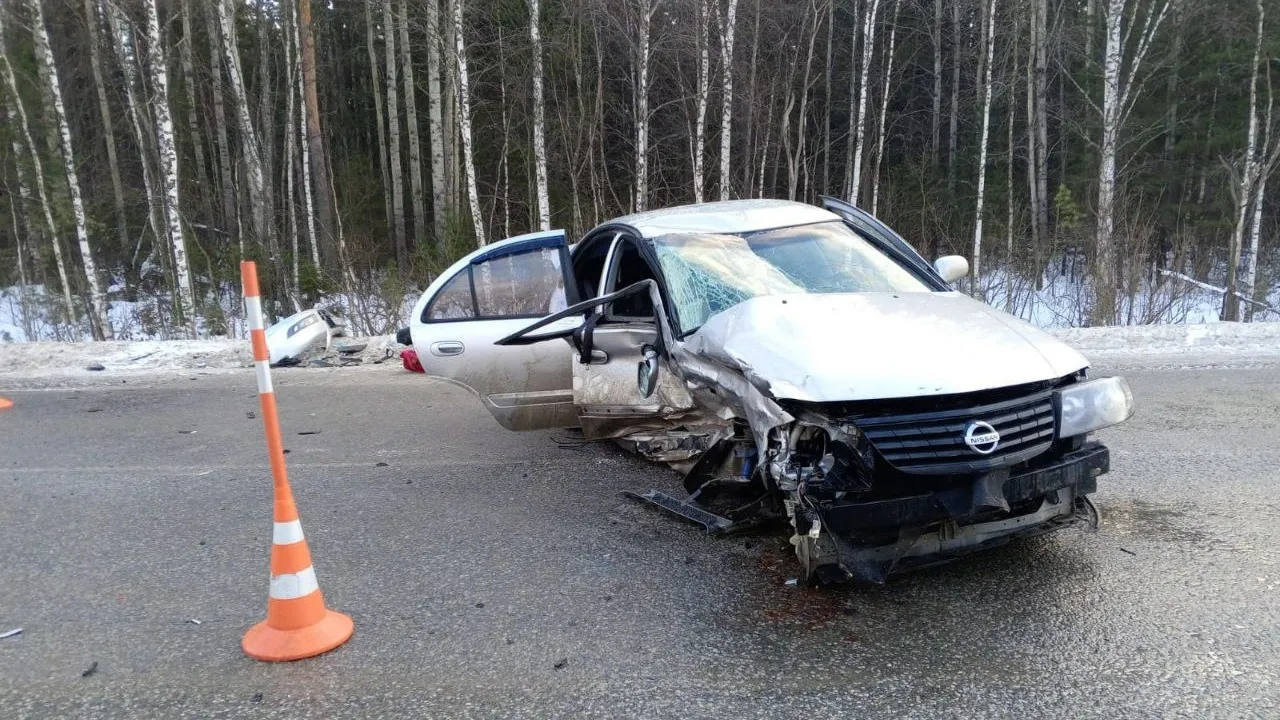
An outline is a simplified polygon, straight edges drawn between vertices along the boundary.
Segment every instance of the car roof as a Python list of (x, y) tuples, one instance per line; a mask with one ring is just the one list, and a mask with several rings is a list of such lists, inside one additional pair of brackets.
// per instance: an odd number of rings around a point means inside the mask
[(618, 218), (607, 224), (629, 226), (647, 238), (674, 233), (742, 233), (823, 222), (840, 220), (839, 216), (819, 207), (799, 202), (770, 199), (751, 199), (726, 201), (687, 205), (642, 212)]

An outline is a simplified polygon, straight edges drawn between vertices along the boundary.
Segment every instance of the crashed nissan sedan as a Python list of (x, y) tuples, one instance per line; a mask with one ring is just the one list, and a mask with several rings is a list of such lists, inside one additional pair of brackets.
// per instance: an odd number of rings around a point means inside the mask
[[(570, 247), (563, 231), (534, 233), (487, 246), (454, 264), (427, 289), (413, 311), (411, 339), (426, 372), (472, 390), (507, 430), (578, 427), (588, 440), (610, 439), (683, 472), (687, 498), (656, 491), (637, 496), (718, 532), (770, 516), (787, 522), (806, 580), (882, 580), (895, 569), (940, 561), (1010, 540), (1098, 521), (1088, 496), (1109, 467), (1109, 451), (1088, 435), (1129, 418), (1132, 396), (1123, 378), (1089, 379), (1087, 359), (1051, 336), (950, 288), (969, 271), (965, 259), (949, 255), (929, 264), (895, 232), (862, 210), (827, 198), (823, 207), (773, 200), (716, 202), (640, 213), (604, 223)], [(726, 510), (709, 499), (725, 494), (747, 499)]]

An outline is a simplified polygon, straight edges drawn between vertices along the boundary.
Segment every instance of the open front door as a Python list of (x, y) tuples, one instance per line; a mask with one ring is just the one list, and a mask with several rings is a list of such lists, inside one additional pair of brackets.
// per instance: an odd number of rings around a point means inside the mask
[[(578, 426), (573, 398), (571, 362), (574, 350), (562, 340), (522, 345), (496, 345), (496, 341), (528, 326), (534, 320), (561, 311), (578, 300), (564, 231), (551, 231), (520, 236), (489, 245), (458, 261), (431, 284), (415, 306), (410, 326), (413, 343), (426, 374), (456, 383), (474, 392), (497, 421), (508, 430), (523, 430)], [(564, 317), (547, 327), (549, 332), (580, 326), (582, 317)]]

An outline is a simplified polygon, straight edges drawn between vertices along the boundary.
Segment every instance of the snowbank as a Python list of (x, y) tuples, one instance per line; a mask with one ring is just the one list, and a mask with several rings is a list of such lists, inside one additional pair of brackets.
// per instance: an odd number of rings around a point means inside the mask
[[(17, 343), (0, 343), (0, 379), (32, 377), (63, 377), (126, 373), (135, 374), (177, 372), (196, 370), (225, 370), (251, 367), (253, 361), (248, 340), (211, 339), (207, 340), (131, 341), (65, 343), (49, 342)], [(355, 355), (365, 364), (388, 358), (388, 351), (394, 356), (399, 346), (392, 335), (369, 338), (336, 338), (328, 353), (318, 360), (338, 365), (338, 348), (366, 343), (365, 349)], [(305, 372), (306, 368), (291, 369), (280, 372)]]
[(1050, 330), (1050, 332), (1093, 360), (1115, 360), (1147, 358), (1153, 356), (1221, 361), (1239, 358), (1280, 358), (1280, 323), (1243, 323), (1215, 322), (1210, 324), (1123, 326)]

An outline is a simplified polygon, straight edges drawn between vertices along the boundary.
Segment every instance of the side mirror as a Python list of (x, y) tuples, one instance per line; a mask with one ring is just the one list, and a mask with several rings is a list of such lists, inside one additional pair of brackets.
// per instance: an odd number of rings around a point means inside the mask
[(969, 272), (969, 264), (966, 258), (956, 255), (949, 255), (937, 258), (934, 262), (934, 268), (946, 283), (950, 284), (966, 276)]
[(651, 346), (646, 345), (643, 349), (643, 359), (638, 363), (637, 374), (637, 383), (639, 391), (644, 399), (652, 396), (656, 389), (659, 371), (659, 356), (657, 351)]

